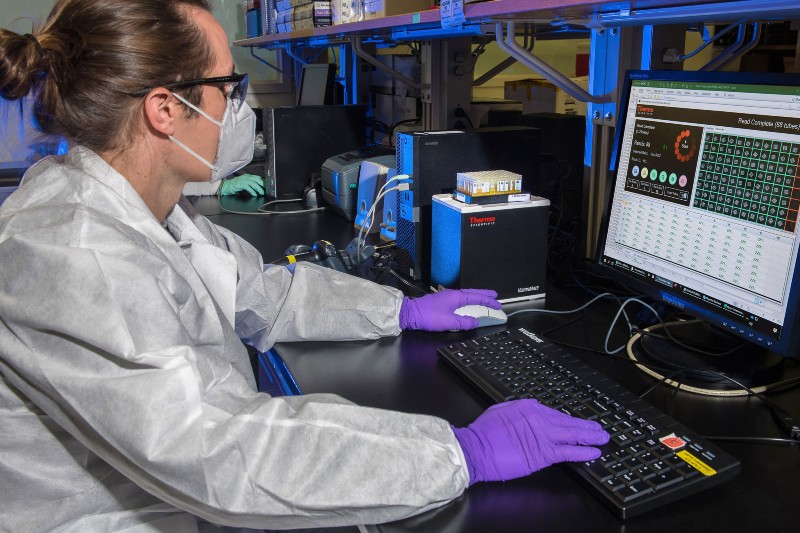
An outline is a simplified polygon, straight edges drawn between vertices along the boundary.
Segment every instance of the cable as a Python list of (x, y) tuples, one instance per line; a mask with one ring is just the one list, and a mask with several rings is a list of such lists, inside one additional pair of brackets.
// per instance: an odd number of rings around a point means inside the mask
[[(764, 392), (770, 391), (800, 382), (800, 377), (792, 378), (771, 384), (751, 388), (744, 385), (734, 378), (723, 373), (710, 369), (703, 369), (736, 385), (741, 389), (725, 390), (716, 390), (704, 389), (676, 382), (671, 379), (671, 375), (661, 375), (652, 368), (660, 368), (651, 364), (645, 364), (637, 358), (633, 350), (633, 344), (642, 337), (643, 332), (638, 332), (631, 337), (626, 346), (628, 357), (643, 372), (659, 380), (656, 386), (662, 383), (685, 391), (708, 396), (729, 397), (746, 396), (753, 395), (760, 399), (772, 408), (780, 409), (774, 402), (763, 396)], [(690, 369), (678, 369), (675, 373), (684, 373)], [(645, 328), (645, 333), (650, 328)]]
[(656, 310), (648, 304), (637, 298), (629, 298), (622, 303), (618, 311), (612, 320), (611, 324), (605, 338), (604, 347), (608, 354), (615, 354), (625, 349), (629, 344), (629, 343), (611, 351), (608, 347), (608, 343), (612, 331), (619, 317), (619, 315), (623, 313), (625, 306), (632, 302), (638, 303), (649, 309), (662, 324), (663, 322)]
[(241, 215), (260, 216), (264, 213), (256, 212), (250, 212), (240, 211), (228, 209), (222, 206), (221, 199), (220, 186), (217, 190), (215, 194), (217, 201), (218, 206), (220, 210), (226, 213)]
[(667, 333), (666, 337), (653, 333), (648, 329), (643, 330), (643, 335), (663, 339), (668, 339), (675, 344), (689, 351), (700, 354), (716, 357), (720, 357), (729, 355), (750, 345), (745, 341), (741, 344), (723, 352), (712, 352), (700, 349), (684, 343), (673, 337), (667, 326), (669, 325), (672, 327), (686, 326), (704, 322), (698, 319), (663, 324), (662, 329)]
[(413, 284), (407, 280), (390, 267), (387, 267), (387, 271), (396, 278), (403, 283), (411, 288), (415, 289), (418, 292), (423, 295), (429, 294), (429, 292), (424, 290), (421, 288)]
[(259, 214), (268, 215), (277, 215), (290, 214), (309, 213), (319, 211), (326, 210), (328, 206), (322, 206), (297, 210), (285, 211), (276, 211), (266, 210), (265, 208), (270, 205), (281, 203), (302, 202), (302, 198), (298, 199), (285, 199), (269, 201), (258, 207)]
[[(800, 442), (800, 422), (764, 395), (764, 392), (777, 390), (800, 383), (800, 376), (792, 378), (764, 386), (752, 388), (745, 386), (737, 380), (721, 372), (714, 371), (710, 369), (708, 371), (739, 386), (741, 390), (709, 390), (697, 388), (672, 379), (686, 373), (687, 369), (674, 370), (670, 373), (656, 365), (650, 364), (646, 365), (637, 359), (632, 349), (633, 344), (641, 337), (642, 332), (636, 332), (626, 345), (628, 357), (620, 356), (616, 352), (609, 352), (607, 348), (608, 336), (607, 334), (603, 351), (559, 341), (545, 336), (550, 341), (566, 347), (607, 356), (611, 356), (619, 360), (636, 365), (638, 369), (655, 378), (660, 380), (639, 395), (642, 399), (660, 385), (665, 384), (675, 387), (674, 394), (681, 390), (706, 395), (721, 397), (754, 396), (769, 408), (778, 425), (789, 435), (789, 439), (768, 439), (776, 442), (791, 443)], [(662, 325), (666, 326), (652, 307), (636, 299), (632, 298), (625, 301), (612, 322), (612, 327), (627, 304), (634, 301), (642, 304), (656, 314)], [(574, 311), (581, 310), (597, 300), (608, 295), (607, 293), (599, 295)], [(579, 317), (566, 323), (558, 325), (542, 333), (548, 333), (578, 320)], [(742, 439), (761, 439), (757, 437), (738, 437), (729, 440)], [(663, 375), (658, 373), (655, 369), (666, 371)], [(559, 314), (570, 313), (566, 312), (554, 312)]]
[(399, 121), (393, 124), (389, 127), (389, 131), (388, 133), (391, 146), (394, 146), (394, 130), (399, 126), (403, 124), (410, 123), (415, 123), (420, 121), (420, 118), (416, 118), (412, 119), (408, 119)]
[(231, 214), (254, 216), (270, 216), (286, 214), (293, 214), (308, 213), (318, 211), (326, 210), (327, 206), (297, 210), (285, 211), (273, 211), (263, 210), (266, 206), (279, 203), (302, 202), (302, 198), (296, 199), (285, 199), (269, 201), (260, 205), (257, 212), (247, 211), (241, 211), (229, 209), (222, 206), (220, 189), (218, 189), (215, 194), (218, 206), (222, 211)]
[[(614, 358), (634, 365), (643, 372), (658, 379), (659, 381), (639, 395), (640, 399), (644, 397), (660, 385), (665, 384), (675, 387), (674, 394), (677, 394), (679, 390), (720, 397), (749, 396), (754, 396), (769, 408), (777, 424), (790, 437), (785, 439), (779, 439), (755, 437), (719, 437), (718, 440), (740, 440), (746, 442), (779, 443), (796, 445), (800, 443), (800, 422), (785, 411), (762, 393), (782, 389), (788, 386), (800, 383), (800, 376), (761, 387), (750, 388), (742, 384), (735, 379), (720, 372), (708, 371), (741, 387), (741, 391), (709, 391), (686, 385), (679, 381), (670, 379), (686, 372), (685, 368), (676, 370), (669, 374), (662, 375), (657, 373), (654, 369), (665, 370), (655, 365), (646, 365), (636, 359), (630, 348), (641, 333), (636, 333), (628, 343), (628, 357), (621, 356), (616, 354), (559, 341), (545, 336), (547, 340), (566, 347)], [(578, 320), (576, 319), (565, 324), (561, 324), (547, 331), (547, 333)]]
[[(408, 190), (410, 183), (402, 183), (393, 188), (386, 189), (393, 181), (408, 180), (411, 178), (406, 174), (399, 174), (387, 180), (378, 191), (376, 197), (362, 222), (357, 235), (357, 257), (360, 257), (361, 249), (364, 245), (367, 237), (374, 221), (375, 210), (378, 204), (383, 197), (390, 192), (395, 190), (400, 191)], [(365, 226), (367, 228), (365, 233), (364, 231)], [(364, 236), (362, 237), (362, 232)]]
[[(594, 352), (606, 355), (614, 355), (623, 349), (624, 346), (619, 349), (612, 352), (608, 350), (608, 340), (621, 313), (624, 317), (628, 327), (629, 335), (633, 328), (630, 320), (624, 309), (625, 306), (632, 301), (640, 303), (651, 309), (655, 314), (655, 311), (648, 305), (635, 298), (631, 298), (623, 302), (620, 306), (620, 308), (612, 321), (605, 339), (604, 351), (599, 351), (595, 350), (559, 342), (551, 339), (553, 342), (557, 342), (566, 346)], [(585, 304), (573, 310), (561, 311), (534, 309), (525, 309), (513, 312), (506, 315), (509, 317), (522, 313), (535, 312), (547, 314), (572, 314), (583, 310), (596, 301), (606, 297), (610, 297), (619, 301), (618, 297), (610, 293), (603, 293), (596, 296), (591, 300)]]
[(676, 370), (669, 374), (663, 377), (643, 392), (639, 394), (639, 398), (643, 398), (647, 395), (654, 391), (655, 389), (664, 384), (666, 380), (673, 378), (680, 374), (684, 373), (684, 370)]
[(398, 187), (393, 187), (386, 190), (381, 189), (364, 218), (357, 234), (357, 253), (359, 258), (360, 256), (362, 247), (366, 244), (366, 238), (370, 231), (374, 221), (375, 209), (379, 201), (388, 193), (395, 190), (399, 190)]
[[(603, 293), (596, 296), (591, 300), (585, 304), (573, 310), (560, 311), (539, 309), (522, 309), (508, 314), (509, 317), (519, 314), (533, 312), (547, 314), (571, 314), (581, 311), (589, 306), (596, 301), (602, 298), (609, 297), (619, 300), (619, 298), (610, 293)], [(624, 316), (628, 326), (629, 332), (632, 330), (632, 325), (627, 315), (624, 310), (625, 305), (631, 301), (636, 301), (648, 307), (645, 303), (635, 299), (628, 299), (621, 306), (610, 326), (606, 339), (606, 353), (613, 354), (624, 348), (624, 346), (618, 350), (610, 353), (607, 349), (607, 341), (620, 314)]]
[(507, 317), (511, 317), (518, 314), (535, 312), (536, 313), (561, 315), (562, 314), (572, 314), (583, 310), (599, 299), (606, 297), (612, 297), (616, 298), (612, 293), (602, 293), (583, 305), (575, 309), (562, 311), (541, 309), (523, 309), (507, 314)]

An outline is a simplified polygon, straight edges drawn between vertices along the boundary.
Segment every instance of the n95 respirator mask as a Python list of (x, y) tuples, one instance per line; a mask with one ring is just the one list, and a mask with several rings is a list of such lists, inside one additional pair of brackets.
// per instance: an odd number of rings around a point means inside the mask
[(220, 127), (220, 132), (215, 163), (211, 163), (173, 136), (169, 136), (170, 139), (209, 168), (212, 170), (210, 182), (215, 182), (227, 177), (248, 164), (252, 160), (254, 147), (256, 119), (255, 114), (246, 102), (236, 103), (230, 98), (227, 99), (227, 104), (222, 121), (218, 121), (202, 110), (174, 92), (175, 97), (187, 106), (196, 111), (206, 119)]

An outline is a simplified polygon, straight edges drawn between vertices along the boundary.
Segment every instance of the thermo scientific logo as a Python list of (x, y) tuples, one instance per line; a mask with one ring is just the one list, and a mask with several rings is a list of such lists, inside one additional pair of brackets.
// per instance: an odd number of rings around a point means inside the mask
[(496, 221), (496, 217), (492, 216), (488, 217), (481, 217), (469, 216), (469, 223), (470, 227), (487, 226), (494, 225)]
[(654, 107), (647, 106), (639, 104), (637, 106), (637, 116), (653, 116), (654, 114)]

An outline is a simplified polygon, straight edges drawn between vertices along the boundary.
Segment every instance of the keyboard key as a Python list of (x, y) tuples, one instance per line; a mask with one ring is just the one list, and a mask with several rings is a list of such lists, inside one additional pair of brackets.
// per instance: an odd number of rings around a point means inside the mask
[(612, 492), (619, 490), (625, 487), (624, 483), (623, 483), (615, 478), (611, 478), (602, 482), (602, 486), (608, 490)]
[(619, 498), (622, 502), (628, 502), (653, 491), (653, 488), (643, 482), (635, 484), (620, 488), (620, 489), (614, 492), (615, 497)]
[(619, 434), (615, 436), (610, 439), (616, 444), (621, 447), (629, 444), (633, 442), (632, 441), (627, 435), (623, 434)]
[(664, 470), (653, 478), (647, 481), (654, 489), (663, 489), (681, 481), (684, 479), (680, 474), (672, 470)]
[(598, 460), (594, 460), (586, 463), (587, 467), (586, 468), (589, 473), (596, 479), (600, 482), (606, 481), (614, 477), (607, 467)]

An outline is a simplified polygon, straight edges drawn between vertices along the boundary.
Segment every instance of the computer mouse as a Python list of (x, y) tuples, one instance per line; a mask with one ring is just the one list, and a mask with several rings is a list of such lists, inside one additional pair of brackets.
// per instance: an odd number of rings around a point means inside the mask
[(507, 317), (504, 311), (494, 309), (480, 305), (468, 305), (456, 309), (454, 313), (463, 316), (471, 316), (478, 319), (478, 328), (488, 326), (505, 324), (507, 321)]

